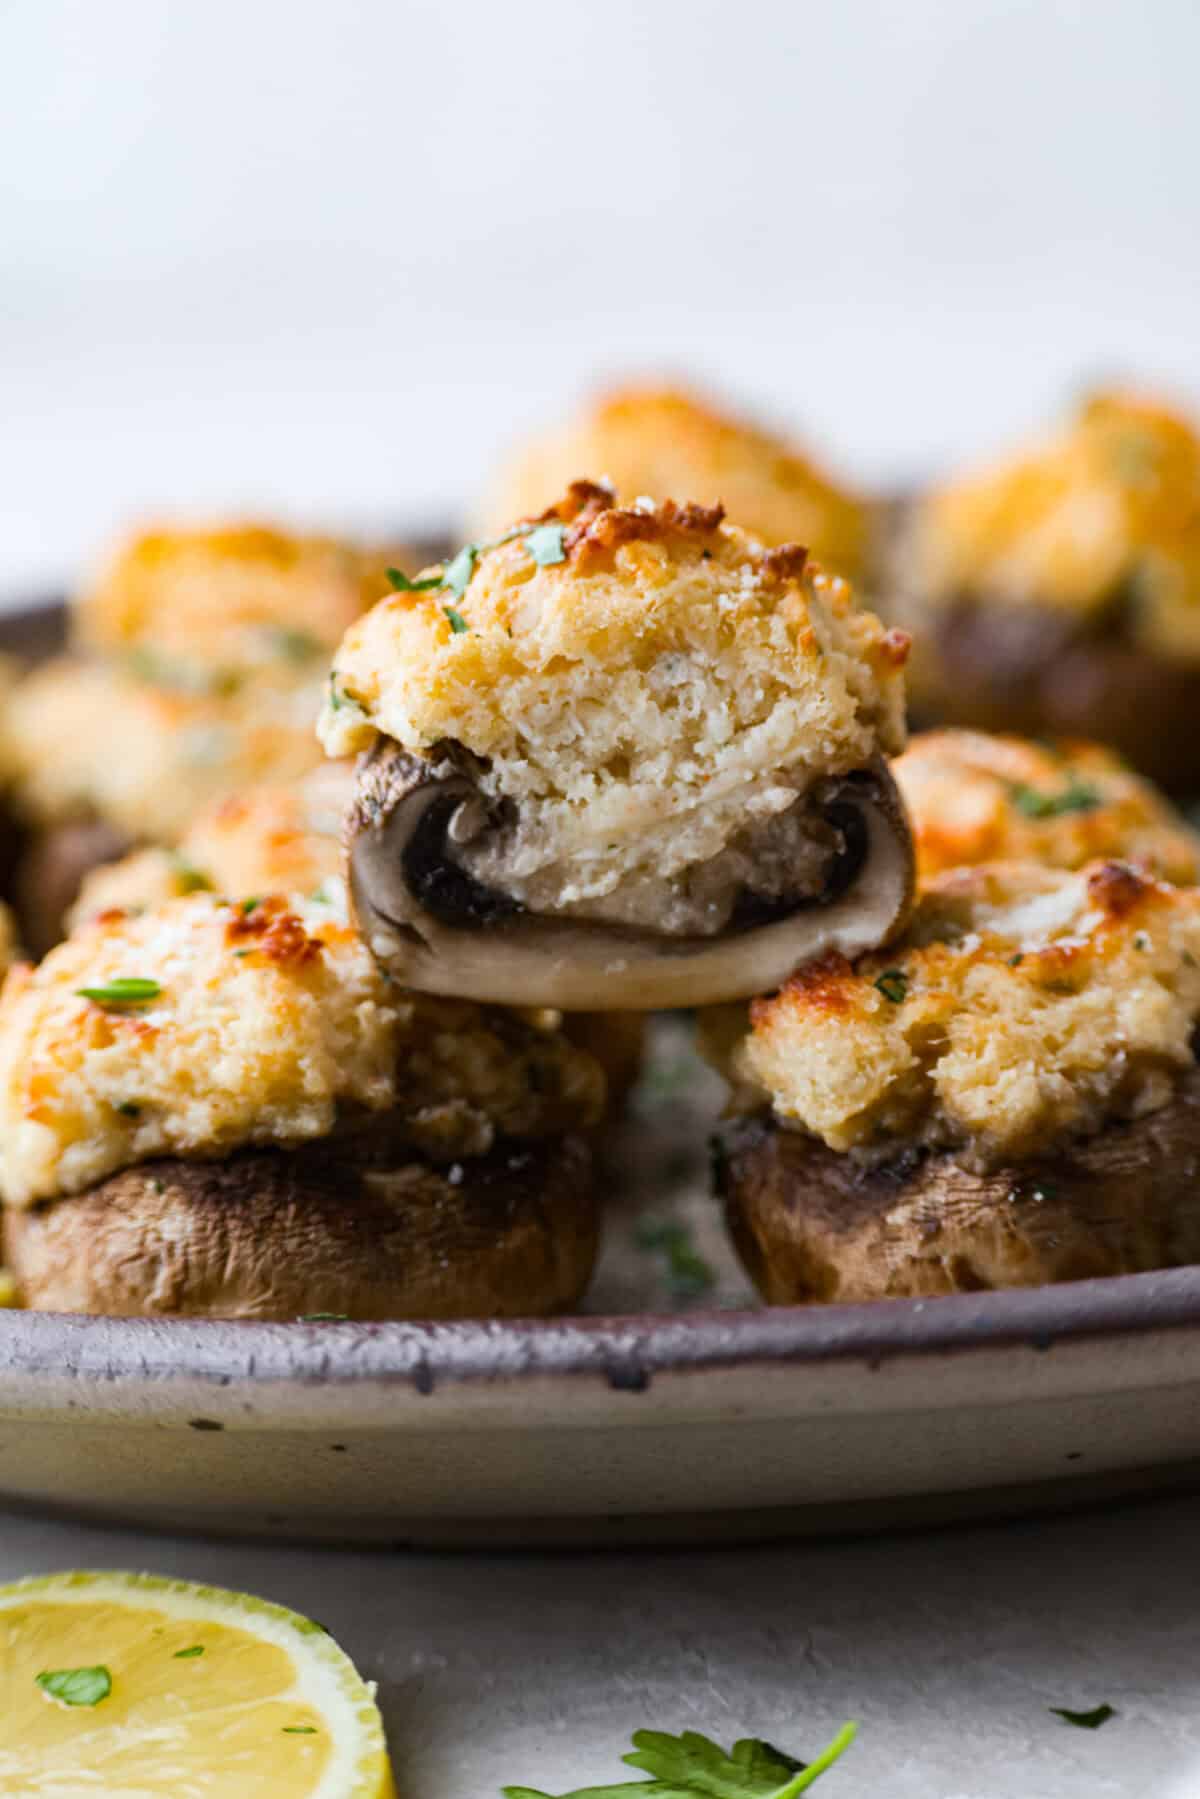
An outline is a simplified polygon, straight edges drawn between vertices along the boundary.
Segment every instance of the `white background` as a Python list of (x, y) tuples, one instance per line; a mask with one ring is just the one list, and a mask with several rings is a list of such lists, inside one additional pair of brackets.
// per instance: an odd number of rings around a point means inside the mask
[(792, 0), (601, 0), (449, 5), (448, 0), (9, 0), (0, 6), (0, 588), (66, 575), (118, 521), (154, 510), (259, 507), (353, 522), (448, 511), (513, 427), (558, 411), (568, 392), (598, 373), (665, 368), (693, 371), (802, 428), (843, 467), (865, 478), (894, 480), (1021, 431), (1094, 375), (1127, 370), (1200, 391), (1200, 9), (1193, 0)]

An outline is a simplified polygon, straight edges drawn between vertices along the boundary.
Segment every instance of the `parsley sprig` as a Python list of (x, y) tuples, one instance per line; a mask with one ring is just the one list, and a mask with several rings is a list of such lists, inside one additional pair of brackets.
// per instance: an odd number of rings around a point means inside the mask
[[(623, 1756), (624, 1763), (649, 1773), (651, 1779), (578, 1789), (558, 1799), (608, 1799), (639, 1794), (656, 1799), (796, 1799), (836, 1762), (856, 1736), (857, 1726), (848, 1722), (811, 1764), (806, 1764), (756, 1738), (740, 1739), (728, 1753), (710, 1739), (690, 1730), (677, 1735), (641, 1729), (633, 1735), (634, 1752)], [(504, 1786), (502, 1799), (554, 1799), (539, 1790), (520, 1786)]]
[[(546, 567), (562, 563), (566, 557), (564, 541), (567, 527), (560, 523), (549, 523), (529, 528), (524, 524), (518, 525), (493, 541), (466, 543), (441, 566), (440, 572), (414, 580), (395, 567), (386, 568), (387, 578), (395, 591), (406, 593), (448, 591), (455, 602), (463, 600), (474, 573), (480, 556), (519, 538), (537, 566)], [(442, 607), (455, 635), (469, 631), (470, 626), (454, 603), (448, 603)]]

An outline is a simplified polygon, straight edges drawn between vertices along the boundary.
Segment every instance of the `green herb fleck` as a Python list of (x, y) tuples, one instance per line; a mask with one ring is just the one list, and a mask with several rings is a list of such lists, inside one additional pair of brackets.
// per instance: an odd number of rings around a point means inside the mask
[(248, 915), (254, 912), (262, 902), (260, 896), (253, 896), (245, 899), (241, 902), (240, 909), (244, 915)]
[(115, 1109), (118, 1114), (131, 1118), (136, 1118), (140, 1116), (142, 1109), (141, 1103), (131, 1100), (126, 1100), (117, 1103)]
[(105, 984), (76, 990), (77, 994), (105, 1007), (119, 1008), (147, 1003), (162, 994), (162, 987), (156, 980), (138, 977), (119, 977)]
[(1107, 1703), (1103, 1703), (1090, 1710), (1080, 1711), (1057, 1707), (1048, 1708), (1052, 1714), (1057, 1715), (1067, 1723), (1079, 1728), (1091, 1730), (1097, 1729), (1117, 1714), (1115, 1708)]
[(320, 1311), (299, 1315), (297, 1322), (348, 1321), (349, 1314)]
[(711, 1291), (717, 1281), (711, 1265), (695, 1250), (688, 1225), (678, 1221), (645, 1217), (635, 1226), (634, 1241), (639, 1249), (664, 1255), (667, 1286), (673, 1297), (681, 1299), (695, 1298)]
[(1046, 794), (1023, 783), (1009, 783), (1010, 796), (1015, 807), (1024, 816), (1033, 820), (1043, 820), (1072, 813), (1092, 811), (1102, 804), (1102, 795), (1094, 785), (1072, 777), (1058, 794)]
[(1147, 933), (1142, 930), (1134, 934), (1133, 942), (1134, 948), (1139, 951), (1144, 952), (1150, 950), (1150, 939)]
[(884, 971), (873, 983), (874, 987), (889, 1001), (894, 1004), (900, 1004), (906, 999), (908, 992), (908, 978), (901, 969), (893, 968)]
[(319, 654), (323, 646), (311, 633), (297, 628), (285, 626), (269, 626), (266, 631), (269, 641), (279, 655), (292, 663), (301, 664), (311, 661)]
[(174, 1652), (173, 1659), (192, 1659), (202, 1656), (205, 1652), (203, 1645), (193, 1645), (179, 1651)]
[(318, 1734), (316, 1727), (308, 1726), (286, 1726), (281, 1728), (284, 1734)]
[(175, 883), (181, 895), (199, 891), (211, 891), (213, 887), (211, 879), (202, 871), (177, 852), (169, 852), (169, 858)]
[[(646, 1729), (633, 1734), (635, 1752), (622, 1757), (626, 1764), (650, 1774), (649, 1780), (577, 1789), (559, 1799), (610, 1799), (627, 1794), (659, 1795), (659, 1799), (796, 1799), (836, 1762), (855, 1738), (857, 1725), (845, 1724), (826, 1748), (808, 1765), (760, 1740), (751, 1738), (738, 1741), (728, 1753), (709, 1738), (689, 1730), (678, 1736)], [(503, 1799), (553, 1799), (539, 1790), (517, 1786), (502, 1787)]]
[(470, 628), (467, 622), (460, 612), (453, 605), (447, 605), (442, 609), (451, 626), (452, 633), (456, 635), (468, 632)]
[(474, 573), (477, 559), (481, 549), (490, 547), (466, 543), (443, 568), (440, 585), (450, 589), (460, 600), (465, 593)]
[(411, 579), (399, 569), (389, 566), (385, 571), (388, 580), (394, 590), (401, 592), (421, 592), (435, 589), (443, 585), (443, 578), (440, 574), (416, 580)]
[(47, 1696), (69, 1706), (78, 1707), (92, 1707), (107, 1698), (113, 1689), (110, 1671), (102, 1665), (88, 1667), (41, 1672), (36, 1677), (36, 1683)]
[(1015, 968), (1021, 965), (1024, 959), (1024, 952), (1018, 952), (1008, 958), (1008, 966)]
[(336, 711), (345, 710), (357, 712), (365, 717), (365, 708), (356, 700), (339, 688), (337, 672), (329, 674), (329, 703), (332, 710)]
[(564, 542), (566, 527), (561, 524), (544, 524), (534, 529), (523, 540), (525, 548), (539, 567), (553, 566), (566, 561)]

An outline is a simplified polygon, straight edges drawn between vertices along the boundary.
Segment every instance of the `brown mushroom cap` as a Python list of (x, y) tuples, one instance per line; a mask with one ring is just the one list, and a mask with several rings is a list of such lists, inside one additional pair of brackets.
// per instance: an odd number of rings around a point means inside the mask
[(1020, 734), (1096, 738), (1122, 753), (1136, 768), (1176, 794), (1200, 788), (1200, 734), (1194, 726), (1200, 711), (1200, 664), (1173, 659), (1112, 632), (1082, 629), (1059, 608), (991, 603), (971, 599), (949, 606), (921, 632), (913, 677), (914, 711), (924, 720)]
[(292, 1151), (245, 1151), (212, 1163), (161, 1160), (121, 1172), (78, 1196), (4, 1216), (5, 1257), (32, 1309), (122, 1315), (181, 1315), (289, 1320), (321, 1312), (360, 1319), (494, 1318), (554, 1313), (576, 1303), (588, 1283), (597, 1245), (598, 1216), (589, 1151), (576, 1136), (525, 1144), (502, 1142), (486, 1155), (439, 1168), (391, 1147), (377, 1127), (356, 1140), (334, 1140)]
[(367, 943), (395, 980), (418, 990), (503, 1004), (548, 1006), (569, 1010), (641, 1010), (714, 1004), (773, 990), (802, 962), (836, 949), (849, 957), (883, 944), (905, 923), (912, 901), (914, 877), (912, 841), (899, 794), (882, 758), (864, 769), (821, 784), (820, 816), (841, 834), (825, 895), (761, 907), (748, 892), (731, 929), (716, 937), (686, 937), (526, 910), (504, 893), (482, 886), (455, 856), (455, 821), (461, 810), (482, 804), (466, 757), (416, 758), (382, 738), (361, 765), (358, 796), (348, 823), (351, 884), (358, 924)]
[(732, 1127), (719, 1161), (718, 1180), (731, 1234), (748, 1271), (767, 1303), (850, 1302), (1037, 1285), (1178, 1266), (1200, 1261), (1200, 1070), (1187, 1076), (1171, 1102), (1159, 1111), (1065, 1146), (1055, 1155), (979, 1173), (966, 1169), (947, 1154), (904, 1153), (875, 1166), (834, 1150), (761, 1114)]
[(31, 955), (39, 959), (64, 937), (66, 916), (78, 896), (85, 877), (96, 868), (119, 860), (133, 847), (130, 837), (117, 827), (95, 816), (46, 826), (29, 834), (16, 863), (13, 887), (22, 940)]

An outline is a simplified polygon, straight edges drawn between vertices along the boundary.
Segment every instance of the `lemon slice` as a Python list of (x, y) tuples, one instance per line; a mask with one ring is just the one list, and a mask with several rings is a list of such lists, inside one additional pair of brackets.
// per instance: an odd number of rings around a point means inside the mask
[(0, 1793), (28, 1799), (86, 1799), (87, 1794), (121, 1795), (129, 1799), (395, 1799), (379, 1714), (372, 1695), (344, 1653), (321, 1627), (287, 1610), (249, 1596), (140, 1573), (64, 1573), (0, 1587)]

